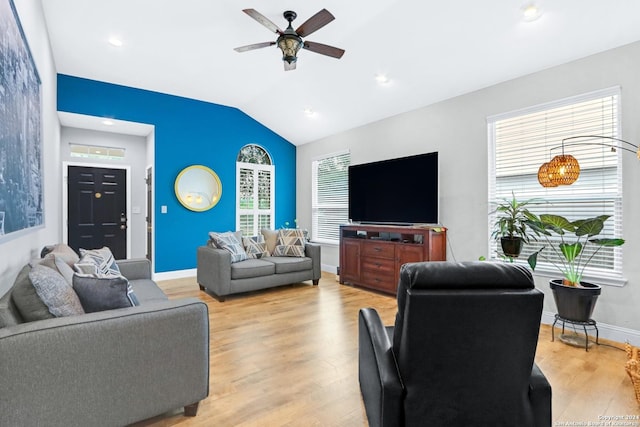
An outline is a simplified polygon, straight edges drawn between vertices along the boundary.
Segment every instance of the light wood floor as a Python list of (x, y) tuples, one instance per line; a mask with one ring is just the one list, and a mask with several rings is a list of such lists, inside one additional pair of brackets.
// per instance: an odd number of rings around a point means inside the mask
[[(210, 363), (210, 396), (202, 402), (196, 418), (186, 418), (178, 411), (143, 422), (138, 426), (367, 426), (359, 390), (357, 371), (357, 313), (361, 307), (376, 307), (386, 325), (393, 323), (396, 307), (395, 298), (338, 284), (333, 274), (324, 274), (318, 286), (299, 284), (227, 298), (226, 302), (220, 303), (200, 290), (194, 278), (165, 281), (158, 283), (171, 298), (194, 296), (208, 303), (211, 330)], [(556, 341), (551, 343), (551, 328), (542, 325), (536, 360), (552, 385), (554, 426), (571, 422), (598, 425), (602, 416), (623, 416), (640, 414), (630, 381), (624, 369), (626, 356), (619, 342), (592, 347), (589, 352)], [(640, 426), (640, 420), (636, 420), (630, 425)]]

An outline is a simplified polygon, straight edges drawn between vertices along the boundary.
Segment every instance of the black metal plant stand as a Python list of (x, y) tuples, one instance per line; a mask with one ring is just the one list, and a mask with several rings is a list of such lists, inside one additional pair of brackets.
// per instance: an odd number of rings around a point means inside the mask
[(552, 326), (552, 342), (555, 338), (554, 334), (555, 326), (558, 321), (562, 322), (562, 335), (565, 331), (565, 323), (568, 323), (572, 325), (577, 325), (582, 326), (584, 331), (585, 337), (585, 350), (588, 351), (589, 341), (587, 329), (591, 330), (595, 330), (596, 334), (596, 339), (595, 343), (599, 346), (599, 334), (595, 319), (594, 321), (592, 318), (585, 322), (581, 321), (575, 321), (563, 318), (556, 314), (555, 319)]

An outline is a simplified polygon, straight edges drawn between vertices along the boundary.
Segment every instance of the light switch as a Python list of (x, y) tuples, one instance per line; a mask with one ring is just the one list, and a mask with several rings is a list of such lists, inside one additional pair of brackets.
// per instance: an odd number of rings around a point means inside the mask
[(140, 214), (141, 212), (141, 208), (138, 206), (133, 206), (132, 209), (132, 213), (135, 214)]
[(162, 214), (166, 214), (167, 212), (167, 207), (166, 205), (162, 205), (161, 208), (161, 212)]

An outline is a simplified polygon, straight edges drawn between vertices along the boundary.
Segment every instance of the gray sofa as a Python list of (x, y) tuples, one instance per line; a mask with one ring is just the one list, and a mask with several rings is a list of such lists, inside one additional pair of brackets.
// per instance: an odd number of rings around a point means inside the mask
[(312, 280), (313, 285), (318, 285), (321, 274), (321, 254), (319, 245), (309, 242), (305, 243), (305, 257), (268, 256), (258, 259), (249, 259), (238, 262), (231, 263), (231, 254), (226, 250), (213, 247), (209, 245), (197, 247), (197, 280), (201, 290), (205, 290), (219, 301), (224, 301), (226, 296), (241, 293)]
[(121, 273), (130, 280), (140, 306), (34, 321), (25, 323), (12, 297), (12, 289), (0, 299), (0, 426), (123, 426), (183, 407), (187, 416), (196, 416), (198, 404), (209, 393), (209, 334), (207, 305), (198, 299), (169, 300), (151, 278), (150, 262), (145, 259), (117, 261)]

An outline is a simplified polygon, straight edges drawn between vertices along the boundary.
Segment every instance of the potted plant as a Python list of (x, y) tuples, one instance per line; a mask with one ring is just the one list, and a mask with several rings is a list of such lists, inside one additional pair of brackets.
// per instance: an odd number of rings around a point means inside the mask
[(535, 235), (528, 230), (528, 221), (532, 214), (528, 210), (529, 205), (537, 203), (537, 199), (530, 199), (522, 201), (518, 201), (513, 193), (511, 199), (503, 198), (494, 211), (498, 214), (495, 222), (492, 237), (498, 239), (499, 237), (503, 252), (507, 257), (514, 258), (519, 256), (522, 249), (523, 243), (529, 243), (530, 239), (535, 238)]
[[(601, 290), (600, 285), (582, 281), (584, 271), (596, 254), (604, 247), (614, 247), (623, 245), (625, 240), (618, 238), (594, 238), (602, 232), (605, 221), (611, 216), (605, 215), (572, 221), (558, 215), (545, 214), (538, 216), (529, 213), (527, 224), (538, 236), (542, 236), (559, 261), (554, 261), (548, 257), (544, 257), (563, 274), (563, 279), (550, 280), (550, 285), (558, 311), (558, 316), (563, 319), (578, 322), (588, 322), (590, 318)], [(545, 246), (528, 256), (528, 262), (532, 269), (536, 268), (538, 256), (544, 256), (543, 251), (548, 247)], [(588, 244), (596, 247), (591, 254), (586, 254), (584, 249)], [(560, 236), (560, 242), (552, 242), (550, 238), (555, 235)]]

